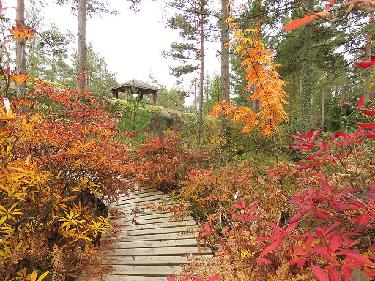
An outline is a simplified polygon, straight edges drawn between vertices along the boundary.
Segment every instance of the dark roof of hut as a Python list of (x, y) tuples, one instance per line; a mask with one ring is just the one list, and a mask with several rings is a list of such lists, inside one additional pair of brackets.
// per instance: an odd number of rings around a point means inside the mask
[(113, 88), (113, 90), (119, 89), (120, 88), (133, 87), (146, 90), (156, 91), (160, 90), (158, 88), (146, 82), (140, 81), (141, 80), (132, 79), (134, 80), (130, 80), (125, 83), (122, 84), (117, 87)]

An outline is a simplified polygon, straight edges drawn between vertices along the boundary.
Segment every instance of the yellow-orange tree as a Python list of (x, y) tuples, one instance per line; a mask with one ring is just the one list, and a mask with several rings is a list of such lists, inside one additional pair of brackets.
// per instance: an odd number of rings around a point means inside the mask
[(241, 58), (241, 65), (245, 70), (245, 78), (247, 82), (246, 90), (253, 93), (248, 98), (249, 101), (255, 101), (259, 103), (259, 112), (255, 112), (247, 106), (236, 106), (227, 102), (223, 101), (217, 104), (211, 113), (215, 116), (223, 115), (232, 120), (244, 123), (243, 132), (250, 132), (255, 126), (259, 127), (262, 133), (266, 135), (270, 135), (278, 130), (278, 125), (287, 119), (287, 115), (284, 109), (286, 102), (286, 94), (283, 89), (285, 83), (280, 77), (276, 70), (278, 66), (272, 62), (272, 51), (266, 49), (258, 36), (259, 30), (251, 29), (241, 30), (234, 21), (231, 15), (227, 21), (233, 30), (233, 39), (230, 45), (233, 45), (235, 53)]

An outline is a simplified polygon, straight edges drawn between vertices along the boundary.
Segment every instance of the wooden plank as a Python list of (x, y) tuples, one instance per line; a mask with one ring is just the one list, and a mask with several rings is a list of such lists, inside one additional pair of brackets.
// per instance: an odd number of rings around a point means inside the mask
[(140, 196), (132, 197), (123, 197), (118, 201), (126, 201), (135, 203), (138, 202), (150, 201), (157, 200), (161, 200), (168, 199), (168, 197), (164, 195), (159, 195), (157, 194), (153, 195), (151, 194), (145, 197), (138, 197)]
[(119, 198), (142, 198), (150, 196), (157, 196), (155, 195), (166, 197), (164, 196), (168, 196), (167, 195), (159, 191), (143, 191), (145, 192), (135, 193), (130, 193), (126, 196), (122, 196)]
[(163, 213), (159, 213), (147, 214), (138, 214), (132, 215), (132, 217), (130, 219), (121, 217), (111, 220), (116, 222), (118, 221), (121, 222), (131, 221), (133, 218), (134, 217), (138, 220), (142, 221), (155, 219), (162, 218), (167, 218), (167, 219), (171, 218), (171, 213), (167, 212)]
[(148, 201), (141, 202), (137, 203), (128, 202), (126, 201), (122, 201), (118, 202), (116, 206), (121, 207), (129, 208), (137, 206), (143, 207), (149, 205), (155, 204), (160, 205), (171, 206), (176, 204), (177, 203), (170, 200), (164, 200), (156, 199), (158, 200), (148, 202)]
[(120, 221), (116, 223), (116, 225), (125, 227), (129, 230), (133, 230), (137, 229), (141, 230), (145, 229), (162, 228), (168, 228), (184, 226), (197, 226), (195, 221), (193, 220), (179, 221), (171, 221), (167, 218), (164, 218), (152, 220), (140, 220), (136, 218), (135, 217), (135, 222), (131, 221), (127, 221), (123, 222)]
[[(110, 275), (105, 276), (104, 281), (165, 281), (167, 280), (165, 276), (154, 277), (144, 276), (140, 276), (134, 275), (136, 276), (117, 275), (112, 274)], [(95, 280), (96, 281), (99, 281), (99, 279)]]
[(116, 236), (117, 241), (125, 241), (123, 242), (132, 241), (140, 241), (138, 240), (147, 241), (157, 241), (172, 240), (187, 239), (191, 239), (196, 237), (194, 234), (190, 233), (185, 234), (179, 233), (175, 233), (159, 234), (143, 235), (140, 240), (140, 236), (130, 236), (125, 233), (121, 232), (117, 238)]
[(177, 274), (181, 272), (181, 267), (179, 266), (159, 266), (151, 265), (147, 266), (125, 265), (116, 265), (115, 267), (114, 265), (114, 270), (112, 274), (126, 275), (130, 276), (132, 275), (151, 276), (149, 277), (156, 276), (165, 276)]
[(179, 233), (183, 232), (194, 231), (194, 228), (189, 226), (180, 226), (182, 227), (164, 228), (147, 229), (141, 230), (127, 230), (128, 235), (133, 236), (139, 236), (153, 234), (175, 233)]
[(193, 254), (209, 254), (212, 252), (208, 249), (199, 249), (195, 246), (187, 247), (188, 246), (181, 247), (178, 246), (174, 247), (152, 248), (146, 248), (124, 249), (117, 249), (108, 253), (112, 256), (167, 256), (174, 255), (179, 256)]
[(143, 241), (123, 242), (118, 242), (117, 244), (117, 248), (120, 249), (141, 248), (158, 248), (162, 247), (181, 246), (196, 246), (198, 242), (194, 239), (182, 239), (180, 240), (175, 240), (155, 241)]
[[(171, 213), (166, 211), (160, 212), (156, 212), (156, 211), (149, 208), (141, 207), (143, 208), (138, 208), (138, 209), (136, 214), (141, 215), (159, 214), (165, 214), (169, 213), (169, 214)], [(119, 209), (119, 210), (125, 213), (123, 214), (125, 215), (129, 215), (134, 214), (134, 212), (135, 208), (130, 208), (123, 206), (117, 208)]]
[(111, 256), (103, 261), (104, 264), (111, 265), (176, 265), (185, 264), (189, 263), (190, 258), (187, 256)]

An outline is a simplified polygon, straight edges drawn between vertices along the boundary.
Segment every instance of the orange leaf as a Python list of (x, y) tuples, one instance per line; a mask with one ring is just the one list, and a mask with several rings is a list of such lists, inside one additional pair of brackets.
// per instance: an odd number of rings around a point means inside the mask
[(287, 25), (283, 26), (283, 30), (290, 31), (301, 26), (311, 22), (317, 18), (319, 17), (316, 15), (309, 15), (302, 18), (295, 20), (290, 21)]
[(330, 0), (330, 2), (329, 3), (325, 5), (325, 8), (326, 12), (329, 12), (332, 7), (335, 3), (335, 0)]

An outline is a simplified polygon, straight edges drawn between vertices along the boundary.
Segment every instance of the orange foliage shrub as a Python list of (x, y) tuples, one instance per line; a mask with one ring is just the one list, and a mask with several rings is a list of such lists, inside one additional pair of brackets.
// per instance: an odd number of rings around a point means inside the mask
[(54, 279), (65, 280), (70, 277), (76, 277), (87, 264), (96, 264), (99, 271), (99, 261), (96, 255), (96, 245), (100, 237), (110, 226), (105, 216), (107, 212), (103, 200), (109, 202), (116, 199), (116, 194), (126, 191), (129, 182), (124, 180), (130, 175), (127, 168), (129, 158), (126, 154), (126, 147), (116, 142), (116, 124), (89, 93), (63, 89), (59, 90), (44, 82), (34, 80), (34, 90), (29, 93), (28, 98), (12, 100), (12, 112), (0, 106), (0, 172), (0, 280), (26, 279), (26, 275), (35, 277), (36, 271), (50, 271)]
[(167, 132), (164, 136), (155, 136), (150, 139), (138, 149), (134, 153), (134, 159), (135, 163), (134, 168), (134, 175), (139, 182), (146, 185), (168, 191), (176, 189), (189, 171), (197, 167), (205, 160), (201, 153), (185, 152), (182, 146), (182, 141), (179, 136), (171, 132)]
[(244, 123), (243, 131), (247, 133), (251, 131), (255, 125), (259, 128), (264, 135), (270, 135), (278, 130), (278, 125), (287, 119), (287, 115), (284, 109), (286, 102), (286, 94), (283, 89), (285, 83), (280, 77), (276, 70), (278, 66), (272, 62), (272, 52), (266, 49), (264, 45), (259, 39), (257, 35), (259, 31), (250, 29), (243, 31), (238, 28), (231, 16), (227, 21), (233, 29), (234, 39), (230, 44), (234, 45), (234, 51), (242, 60), (242, 66), (245, 70), (245, 78), (247, 82), (246, 90), (254, 92), (248, 97), (249, 101), (255, 101), (259, 103), (259, 112), (255, 112), (251, 109), (245, 106), (236, 106), (224, 101), (217, 104), (211, 113), (215, 116), (225, 115), (224, 116), (235, 121)]

